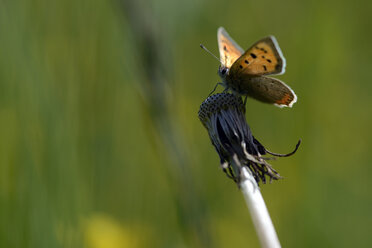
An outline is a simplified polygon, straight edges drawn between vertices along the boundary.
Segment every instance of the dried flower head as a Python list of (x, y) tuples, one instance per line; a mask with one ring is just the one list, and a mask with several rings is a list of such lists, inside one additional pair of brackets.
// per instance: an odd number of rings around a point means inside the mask
[(300, 145), (300, 140), (294, 151), (288, 154), (281, 154), (270, 152), (253, 136), (245, 118), (245, 106), (241, 98), (229, 93), (219, 93), (209, 97), (202, 103), (198, 114), (199, 118), (207, 130), (213, 145), (219, 154), (222, 168), (225, 173), (237, 183), (240, 181), (240, 168), (237, 168), (234, 162), (237, 158), (239, 166), (245, 166), (249, 168), (257, 182), (261, 181), (266, 184), (266, 176), (270, 177), (270, 181), (281, 178), (280, 174), (265, 160), (274, 159), (274, 157), (268, 158), (262, 155), (270, 154), (277, 157), (286, 157), (295, 153)]

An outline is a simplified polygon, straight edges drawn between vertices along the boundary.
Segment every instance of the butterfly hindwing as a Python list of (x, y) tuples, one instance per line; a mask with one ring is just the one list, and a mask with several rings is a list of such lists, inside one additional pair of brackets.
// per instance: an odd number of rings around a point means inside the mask
[(297, 97), (293, 90), (287, 85), (283, 82), (275, 78), (267, 77), (263, 76), (257, 77), (252, 77), (248, 75), (244, 75), (240, 80), (232, 81), (231, 84), (232, 89), (236, 89), (239, 93), (243, 95), (247, 95), (253, 98), (262, 102), (273, 104), (279, 107), (291, 107), (297, 101)]
[(233, 64), (244, 52), (244, 51), (229, 35), (223, 27), (220, 27), (218, 30), (217, 35), (221, 62), (224, 67), (230, 68)]
[(283, 74), (285, 71), (285, 67), (286, 63), (279, 46), (274, 36), (270, 36), (265, 38), (264, 38), (257, 42), (250, 48), (240, 57), (234, 62), (230, 70), (230, 73), (237, 74), (247, 74), (253, 76), (267, 75), (278, 74)]

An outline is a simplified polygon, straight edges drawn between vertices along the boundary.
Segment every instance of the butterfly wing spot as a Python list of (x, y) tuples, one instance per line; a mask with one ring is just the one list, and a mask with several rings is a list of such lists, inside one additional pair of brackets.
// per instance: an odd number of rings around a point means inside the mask
[[(246, 75), (249, 77), (254, 76), (272, 75), (284, 73), (285, 61), (277, 44), (275, 38), (270, 36), (260, 40), (250, 48), (236, 60), (232, 60), (229, 56), (229, 63), (224, 64), (230, 64), (230, 62), (233, 62), (230, 68), (229, 77), (229, 81), (243, 81), (240, 79)], [(225, 52), (222, 44), (221, 49), (224, 53)], [(230, 50), (228, 45), (226, 44), (227, 48)]]
[(266, 51), (265, 49), (261, 47), (255, 46), (254, 48), (258, 49), (264, 52), (265, 53), (267, 53), (267, 49)]
[(225, 46), (222, 48), (226, 51), (227, 51), (227, 47)]
[(266, 51), (265, 49), (261, 47), (262, 48), (257, 47), (255, 48), (259, 49), (265, 53), (267, 53), (267, 49)]

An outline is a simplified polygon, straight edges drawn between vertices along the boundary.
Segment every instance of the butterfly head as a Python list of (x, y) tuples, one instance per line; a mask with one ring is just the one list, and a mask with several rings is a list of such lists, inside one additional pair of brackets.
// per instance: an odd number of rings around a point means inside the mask
[(225, 67), (226, 66), (221, 65), (218, 70), (218, 75), (220, 76), (223, 81), (225, 81), (227, 76), (229, 72), (229, 68)]

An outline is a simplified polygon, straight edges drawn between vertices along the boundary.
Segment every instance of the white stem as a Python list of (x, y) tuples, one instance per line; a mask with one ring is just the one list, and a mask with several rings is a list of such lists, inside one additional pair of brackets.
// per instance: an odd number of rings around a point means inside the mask
[(241, 178), (240, 187), (251, 215), (254, 225), (262, 247), (267, 248), (280, 248), (281, 246), (272, 222), (259, 188), (253, 176), (249, 170), (245, 166), (241, 166)]

